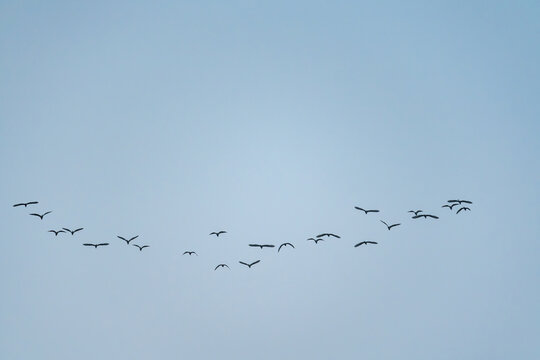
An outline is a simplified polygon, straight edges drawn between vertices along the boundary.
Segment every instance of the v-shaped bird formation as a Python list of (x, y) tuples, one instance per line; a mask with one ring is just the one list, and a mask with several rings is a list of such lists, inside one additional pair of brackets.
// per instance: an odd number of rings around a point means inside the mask
[[(448, 200), (446, 204), (442, 205), (442, 208), (446, 208), (453, 212), (454, 207), (458, 207), (454, 214), (464, 213), (471, 210), (471, 208), (461, 204), (472, 205), (472, 201), (456, 199), (454, 200)], [(312, 241), (314, 245), (329, 239), (341, 239), (340, 235), (328, 232), (329, 233), (321, 233), (313, 237), (308, 238), (307, 241)], [(411, 219), (431, 219), (436, 220), (440, 219), (438, 215), (430, 214), (426, 213), (422, 210), (410, 210), (406, 212), (413, 214)], [(129, 244), (134, 240), (139, 238), (139, 234), (128, 238), (118, 235), (115, 236), (127, 244), (137, 248), (140, 253), (151, 245)], [(65, 234), (69, 233), (73, 236), (85, 229), (81, 227), (72, 230), (66, 227), (62, 227), (59, 231), (52, 229), (47, 232), (53, 233), (56, 238), (59, 234)], [(81, 245), (94, 248), (110, 246), (110, 242), (86, 242)], [(248, 243), (247, 246), (262, 249), (271, 249), (277, 246), (273, 244)], [(381, 210), (371, 209), (367, 209), (354, 205), (354, 209), (361, 211), (366, 215), (373, 213), (379, 213)], [(26, 208), (30, 205), (34, 205), (39, 204), (38, 200), (37, 201), (23, 202), (12, 205), (13, 207)], [(279, 245), (276, 253), (280, 253), (283, 248), (289, 247), (292, 249), (297, 249), (292, 242), (284, 242)], [(390, 224), (380, 218), (379, 220), (389, 231), (396, 227), (402, 225), (402, 223), (392, 223)], [(364, 245), (377, 245), (378, 242), (370, 240), (363, 240), (354, 245), (355, 249)], [(39, 217), (40, 221), (43, 221), (45, 216), (52, 213), (52, 209), (43, 213), (30, 213), (31, 216)], [(260, 259), (250, 263), (242, 261), (238, 261), (238, 263), (250, 269), (255, 265), (261, 262)], [(229, 234), (224, 229), (217, 231), (212, 231), (209, 235), (214, 235), (217, 239), (220, 235)], [(231, 268), (225, 263), (221, 263), (214, 267), (214, 271), (220, 269)], [(198, 255), (194, 250), (185, 250), (182, 255)]]

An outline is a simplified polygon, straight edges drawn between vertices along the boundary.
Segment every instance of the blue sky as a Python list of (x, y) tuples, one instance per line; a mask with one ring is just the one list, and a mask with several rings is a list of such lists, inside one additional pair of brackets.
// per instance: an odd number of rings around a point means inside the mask
[[(180, 358), (341, 359), (479, 359), (538, 358), (540, 354), (539, 222), (539, 49), (538, 42), (540, 6), (534, 2), (290, 2), (107, 2), (5, 2), (0, 2), (0, 144), (3, 239), (0, 243), (0, 356), (12, 359)], [(456, 215), (440, 207), (451, 197), (473, 200), (472, 212)], [(279, 244), (288, 241), (297, 247), (276, 252), (249, 248), (251, 242)], [(440, 220), (411, 220), (407, 211), (414, 208), (440, 215)], [(343, 237), (315, 245), (305, 240), (322, 232), (335, 232)], [(151, 245), (142, 252), (116, 238), (139, 235), (138, 243)], [(85, 227), (79, 234), (52, 236), (47, 229)], [(35, 209), (13, 208), (12, 203), (39, 200)], [(82, 242), (110, 242), (110, 247), (95, 249), (81, 246)], [(380, 214), (360, 214), (353, 206), (381, 209)], [(377, 240), (378, 246), (353, 248), (355, 242)], [(379, 219), (403, 224), (388, 232)], [(41, 221), (26, 214), (54, 210)], [(249, 270), (237, 262), (262, 260)], [(228, 263), (231, 270), (213, 271), (215, 264)], [(199, 257), (180, 256), (185, 249), (198, 251)], [(210, 231), (227, 230), (226, 236), (213, 238)]]

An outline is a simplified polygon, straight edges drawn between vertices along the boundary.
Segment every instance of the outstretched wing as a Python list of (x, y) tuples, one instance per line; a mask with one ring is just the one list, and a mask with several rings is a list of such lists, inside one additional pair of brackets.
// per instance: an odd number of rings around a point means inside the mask
[(391, 229), (393, 227), (401, 225), (400, 223), (396, 223), (398, 224), (394, 224), (390, 226), (389, 225), (389, 229)]
[(446, 202), (451, 203), (458, 203), (461, 201), (459, 200), (449, 200)]
[(465, 200), (461, 200), (462, 203), (471, 204), (473, 203), (470, 201)]
[(149, 245), (145, 245), (139, 248), (141, 249), (141, 250), (145, 248), (150, 247)]
[(97, 244), (97, 246), (106, 246), (110, 244), (108, 243), (101, 243)]
[(22, 205), (26, 206), (26, 204), (24, 203), (17, 203), (19, 204), (14, 204), (13, 207), (24, 206)]
[(388, 227), (388, 224), (385, 222), (381, 220), (380, 221)]
[(139, 235), (138, 235), (136, 236), (135, 236), (129, 239), (129, 241), (131, 241), (139, 237)]
[(71, 233), (74, 233), (82, 230), (85, 228), (79, 228), (75, 230)]
[(358, 210), (363, 211), (365, 211), (363, 212), (367, 211), (362, 208), (355, 206), (354, 208)]
[(458, 210), (456, 213), (456, 214), (460, 214), (458, 213), (465, 209), (465, 207), (463, 207), (459, 209)]
[(434, 215), (433, 215), (428, 214), (424, 216), (430, 217), (435, 219), (439, 219), (439, 217)]
[(254, 262), (249, 265), (250, 267), (260, 262), (260, 260), (258, 260)]
[(379, 244), (377, 242), (371, 241), (366, 241), (366, 243), (373, 244)]
[(424, 215), (416, 215), (411, 218), (413, 219), (417, 219), (423, 216)]
[(341, 238), (341, 237), (335, 234), (330, 233), (330, 234), (327, 235), (330, 236), (337, 238)]
[(366, 243), (365, 240), (364, 242), (356, 243), (358, 244), (354, 245), (355, 248), (360, 246)]
[(48, 211), (46, 212), (42, 215), (42, 217), (52, 212), (53, 211)]
[(378, 210), (367, 210), (368, 214), (370, 212), (374, 212), (375, 213), (380, 211)]
[(28, 215), (36, 216), (41, 218), (42, 216), (39, 214), (35, 213), (32, 213)]
[(272, 245), (266, 244), (261, 246), (265, 247), (274, 248), (275, 246), (276, 245)]
[(117, 236), (118, 238), (127, 242), (129, 241), (127, 240), (121, 236)]
[(95, 244), (87, 243), (83, 243), (83, 246), (95, 246)]
[(239, 262), (239, 263), (249, 267), (250, 265), (244, 262), (240, 261)]
[(256, 244), (249, 244), (250, 247), (259, 247), (262, 245)]

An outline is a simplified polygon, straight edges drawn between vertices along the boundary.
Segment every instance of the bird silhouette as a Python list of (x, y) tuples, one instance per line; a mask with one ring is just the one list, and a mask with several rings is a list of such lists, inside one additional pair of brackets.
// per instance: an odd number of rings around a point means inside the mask
[(48, 214), (52, 212), (53, 211), (49, 211), (45, 212), (45, 213), (41, 215), (36, 213), (32, 213), (28, 215), (40, 217), (41, 220), (43, 220), (43, 217)]
[(460, 203), (472, 204), (472, 202), (467, 200), (448, 200), (447, 202), (451, 203), (455, 203), (462, 204)]
[(450, 209), (451, 210), (452, 210), (454, 206), (458, 205), (458, 203), (453, 203), (452, 205), (448, 205), (448, 204), (442, 206), (442, 208), (445, 208), (446, 207)]
[(419, 214), (418, 213), (422, 212), (422, 210), (411, 210), (407, 211), (410, 213), (414, 213), (415, 216)]
[(129, 239), (130, 240), (123, 238), (125, 237), (117, 236), (117, 237), (122, 240), (123, 240), (129, 245), (130, 242), (135, 239), (139, 237), (139, 235), (138, 235), (136, 236), (135, 236)]
[(96, 244), (88, 243), (84, 243), (83, 246), (92, 246), (96, 248), (97, 250), (97, 247), (102, 246), (106, 246), (110, 244), (108, 243), (102, 243)]
[(378, 244), (377, 242), (371, 241), (364, 241), (359, 243), (358, 243), (355, 245), (354, 246), (355, 248), (361, 246), (361, 245), (374, 244)]
[(361, 211), (365, 212), (365, 214), (371, 213), (371, 212), (375, 213), (380, 211), (378, 210), (368, 210), (355, 206), (354, 208)]
[(61, 230), (56, 231), (54, 230), (50, 230), (47, 232), (51, 232), (55, 234), (56, 237), (59, 233), (65, 233), (65, 231)]
[(220, 264), (216, 266), (214, 270), (216, 270), (220, 267), (224, 268), (225, 267), (229, 268), (230, 269), (228, 265), (224, 264)]
[(330, 233), (323, 233), (318, 235), (315, 237), (320, 238), (324, 236), (330, 237), (341, 238), (340, 236)]
[(467, 207), (461, 207), (461, 208), (457, 210), (456, 214), (457, 214), (463, 210), (464, 211), (470, 211), (471, 209)]
[(392, 230), (390, 229), (393, 228), (393, 227), (401, 225), (400, 223), (396, 223), (396, 224), (389, 225), (385, 222), (381, 220), (380, 221), (384, 224), (385, 224), (388, 229), (388, 230)]
[(435, 219), (439, 219), (439, 217), (434, 215), (426, 214), (422, 214), (414, 216), (411, 218), (416, 219), (422, 217), (426, 218), (429, 217)]
[(182, 254), (184, 255), (189, 254), (187, 255), (191, 255), (190, 256), (194, 254), (198, 256), (196, 252), (194, 251), (186, 251)]
[(65, 230), (69, 232), (73, 235), (75, 234), (73, 233), (75, 233), (84, 229), (85, 228), (80, 228), (73, 230), (73, 231), (67, 228), (63, 228), (63, 230)]
[(28, 205), (37, 204), (39, 203), (36, 201), (30, 201), (32, 202), (22, 203), (18, 203), (13, 205), (13, 207), (25, 206), (24, 207), (26, 208)]
[(281, 244), (278, 249), (278, 253), (282, 247), (285, 246), (292, 246), (290, 247), (295, 248), (294, 245), (288, 242)]
[(316, 245), (319, 241), (324, 241), (324, 239), (314, 238), (308, 238), (307, 241), (314, 241)]
[(219, 237), (220, 234), (227, 233), (226, 231), (219, 231), (217, 232), (212, 232), (208, 235), (216, 235), (216, 237)]
[(254, 265), (260, 262), (260, 260), (258, 260), (250, 264), (240, 261), (238, 262), (241, 264), (248, 266), (248, 268), (250, 268)]
[(136, 246), (141, 251), (145, 248), (149, 247), (149, 245), (140, 246), (136, 244), (133, 244), (133, 246)]
[(264, 245), (256, 244), (249, 244), (250, 247), (260, 247), (260, 249), (262, 249), (266, 247), (271, 248), (275, 247), (275, 245), (263, 244)]

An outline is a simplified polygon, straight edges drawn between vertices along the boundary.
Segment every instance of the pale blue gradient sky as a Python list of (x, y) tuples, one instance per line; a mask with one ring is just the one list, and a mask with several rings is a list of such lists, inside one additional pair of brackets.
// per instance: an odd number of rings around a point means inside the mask
[[(540, 326), (539, 123), (540, 6), (535, 1), (510, 2), (335, 2), (309, 1), (256, 3), (244, 1), (180, 2), (74, 2), (4, 1), (0, 3), (0, 135), (2, 240), (0, 244), (0, 357), (8, 359), (236, 359), (251, 356), (261, 359), (539, 359)], [(474, 200), (470, 213), (454, 215), (439, 206), (454, 197)], [(246, 247), (249, 242), (278, 243), (292, 241), (297, 247), (278, 254)], [(439, 221), (412, 221), (405, 211), (417, 207), (441, 216)], [(313, 245), (304, 240), (321, 232), (337, 232), (343, 238)], [(115, 237), (140, 234), (139, 243), (152, 245), (141, 253)], [(51, 236), (49, 228), (84, 227), (76, 236)], [(356, 205), (381, 209), (381, 214), (362, 215), (352, 208)], [(33, 210), (10, 207), (14, 202), (40, 200)], [(111, 246), (94, 250), (80, 244), (107, 240)], [(378, 219), (404, 223), (388, 233)], [(43, 222), (26, 214), (53, 209)], [(360, 240), (378, 240), (378, 246), (352, 248)], [(206, 234), (221, 228), (230, 232), (219, 240)], [(263, 260), (249, 271), (237, 262)], [(219, 262), (229, 263), (231, 271), (212, 271)], [(183, 250), (197, 250), (199, 257), (181, 257)]]

